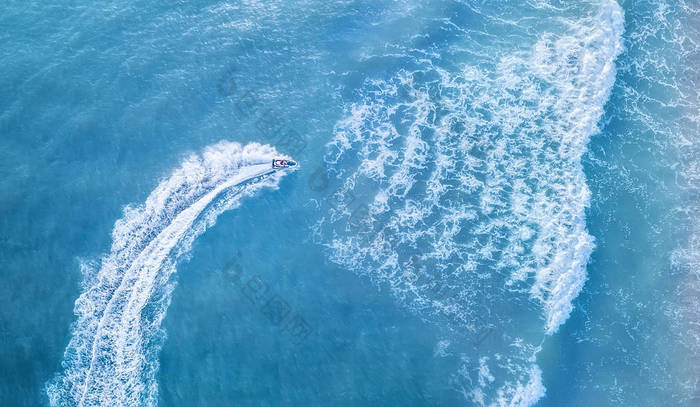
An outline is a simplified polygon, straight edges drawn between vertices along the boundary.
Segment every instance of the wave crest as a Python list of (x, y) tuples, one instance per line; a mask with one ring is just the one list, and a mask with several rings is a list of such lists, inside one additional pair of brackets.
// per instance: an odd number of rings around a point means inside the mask
[[(457, 71), (439, 66), (444, 62), (418, 54), (412, 62), (416, 67), (401, 69), (388, 79), (367, 79), (358, 93), (358, 100), (347, 106), (347, 116), (338, 122), (325, 159), (334, 194), (326, 203), (328, 214), (315, 227), (320, 242), (328, 248), (331, 259), (389, 289), (400, 302), (430, 321), (447, 320), (452, 327), (478, 335), (478, 320), (503, 326), (503, 350), (518, 342), (536, 318), (541, 321), (543, 334), (552, 335), (567, 318), (586, 279), (585, 267), (595, 244), (586, 230), (585, 213), (590, 195), (581, 163), (590, 136), (595, 132), (615, 79), (615, 59), (622, 50), (623, 15), (620, 7), (613, 1), (605, 2), (597, 13), (579, 19), (558, 18), (562, 31), (543, 32), (529, 49), (473, 53), (470, 62), (462, 63)], [(532, 384), (521, 389), (542, 389), (529, 362), (501, 369), (504, 376), (517, 376)], [(523, 396), (515, 405), (529, 405), (538, 397)], [(534, 303), (540, 308), (536, 316), (529, 315)]]

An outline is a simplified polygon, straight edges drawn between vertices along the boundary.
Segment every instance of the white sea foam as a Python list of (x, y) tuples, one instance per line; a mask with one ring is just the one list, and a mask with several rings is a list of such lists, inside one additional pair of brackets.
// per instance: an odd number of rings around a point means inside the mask
[[(534, 350), (530, 347), (522, 344), (513, 344), (517, 350), (514, 354), (507, 356), (500, 354), (495, 354), (490, 357), (484, 356), (479, 358), (475, 366), (470, 366), (468, 357), (462, 359), (463, 364), (457, 375), (462, 376), (470, 386), (461, 385), (461, 391), (465, 397), (475, 405), (483, 407), (489, 406), (506, 407), (524, 407), (533, 405), (545, 394), (546, 390), (542, 382), (542, 371), (534, 362), (534, 356), (528, 356)], [(503, 384), (497, 379), (495, 371), (502, 371), (503, 368), (510, 369), (509, 379)], [(474, 370), (474, 376), (470, 370)]]
[[(476, 317), (483, 314), (507, 322), (513, 315), (498, 315), (498, 302), (514, 301), (524, 293), (541, 308), (542, 334), (552, 335), (567, 318), (586, 279), (586, 265), (595, 243), (586, 230), (585, 212), (590, 196), (580, 160), (601, 116), (615, 78), (614, 60), (622, 50), (623, 17), (621, 8), (614, 1), (604, 1), (596, 12), (582, 18), (553, 18), (552, 32), (542, 32), (530, 48), (481, 53), (475, 62), (464, 63), (457, 74), (440, 67), (440, 62), (421, 57), (416, 63), (420, 68), (399, 71), (389, 80), (367, 80), (360, 92), (361, 99), (347, 107), (347, 116), (338, 123), (325, 161), (334, 165), (341, 195), (350, 193), (359, 199), (335, 199), (316, 230), (332, 259), (390, 289), (399, 301), (427, 319), (447, 318), (459, 328), (477, 334)], [(545, 392), (535, 363), (525, 362), (489, 372), (518, 378), (495, 380), (501, 389), (484, 396), (484, 405), (531, 405)], [(359, 216), (356, 209), (361, 202), (368, 206), (368, 216)], [(509, 400), (494, 398), (493, 394), (505, 394)], [(506, 335), (515, 342), (517, 332)]]
[[(662, 100), (651, 99), (666, 109), (672, 109), (672, 114), (656, 115), (642, 103), (650, 99), (648, 93), (642, 98), (635, 89), (630, 89), (630, 97), (625, 101), (645, 127), (660, 140), (671, 141), (677, 155), (677, 162), (672, 165), (677, 173), (674, 195), (681, 199), (671, 223), (674, 229), (683, 231), (682, 242), (671, 255), (672, 277), (677, 279), (676, 286), (669, 300), (665, 300), (664, 312), (670, 319), (673, 339), (681, 346), (674, 349), (673, 367), (678, 374), (673, 376), (673, 382), (680, 391), (675, 391), (673, 395), (684, 404), (695, 405), (700, 401), (700, 140), (697, 136), (700, 132), (700, 91), (694, 78), (700, 77), (700, 69), (696, 63), (700, 58), (700, 27), (694, 23), (700, 16), (700, 7), (695, 3), (688, 1), (679, 1), (672, 7), (661, 1), (656, 10), (635, 33), (634, 42), (641, 44), (663, 37), (664, 47), (656, 48), (638, 47), (645, 65), (637, 65), (635, 72), (650, 84), (663, 86), (671, 94)], [(655, 72), (661, 67), (662, 74)]]
[(218, 214), (239, 204), (241, 199), (265, 187), (275, 187), (283, 173), (271, 171), (270, 158), (279, 156), (272, 147), (249, 143), (244, 147), (237, 143), (221, 142), (205, 149), (201, 155), (192, 155), (151, 193), (143, 205), (125, 208), (123, 217), (114, 224), (111, 252), (104, 256), (98, 270), (85, 264), (83, 292), (75, 303), (76, 321), (72, 329), (72, 337), (64, 354), (63, 369), (46, 387), (51, 406), (144, 406), (157, 404), (157, 382), (155, 377), (158, 367), (157, 355), (164, 335), (160, 326), (166, 312), (173, 287), (171, 278), (177, 259), (188, 252), (194, 239), (213, 224)]

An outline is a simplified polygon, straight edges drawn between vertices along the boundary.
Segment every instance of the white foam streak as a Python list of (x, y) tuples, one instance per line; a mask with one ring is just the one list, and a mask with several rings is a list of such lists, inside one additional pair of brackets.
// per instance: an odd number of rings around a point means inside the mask
[[(590, 138), (595, 132), (615, 79), (615, 59), (622, 51), (623, 13), (615, 1), (602, 1), (594, 14), (558, 16), (528, 49), (497, 49), (463, 65), (456, 73), (437, 66), (442, 62), (421, 59), (414, 71), (400, 70), (389, 81), (368, 80), (360, 93), (361, 99), (347, 108), (348, 116), (339, 122), (325, 160), (340, 169), (340, 193), (352, 193), (355, 187), (362, 184), (362, 192), (354, 191), (353, 205), (369, 194), (369, 216), (362, 219), (362, 227), (348, 234), (347, 224), (353, 210), (340, 201), (317, 226), (317, 235), (325, 236), (331, 259), (389, 288), (399, 301), (426, 318), (445, 317), (462, 330), (474, 333), (478, 314), (496, 317), (499, 307), (491, 301), (509, 302), (508, 296), (540, 306), (540, 315), (523, 311), (523, 320), (540, 318), (543, 336), (555, 333), (568, 317), (586, 280), (586, 265), (595, 244), (586, 230), (585, 212), (590, 196), (581, 162)], [(505, 397), (497, 401), (492, 392), (474, 397), (488, 405), (532, 405), (544, 392), (538, 369), (531, 361), (491, 371)], [(518, 332), (508, 332), (509, 340), (515, 340)], [(499, 316), (508, 321), (513, 314)], [(503, 379), (515, 375), (517, 381)], [(443, 295), (445, 286), (451, 295)]]
[(76, 302), (75, 311), (78, 318), (73, 328), (73, 335), (64, 355), (63, 370), (46, 388), (52, 406), (87, 406), (110, 405), (134, 406), (155, 405), (157, 401), (157, 355), (163, 336), (160, 326), (170, 300), (173, 284), (170, 280), (178, 258), (189, 251), (192, 241), (213, 223), (218, 214), (239, 204), (241, 198), (266, 187), (275, 187), (283, 173), (271, 171), (270, 160), (278, 154), (271, 147), (252, 144), (242, 147), (237, 143), (223, 142), (207, 148), (202, 155), (192, 155), (152, 192), (143, 206), (125, 209), (123, 218), (117, 221), (112, 234), (113, 242), (110, 254), (104, 257), (98, 273), (87, 269), (83, 292)]
[[(562, 69), (572, 56), (579, 59), (581, 63), (569, 69), (573, 79), (569, 81), (556, 81), (562, 89), (561, 96), (556, 105), (562, 105), (562, 111), (568, 111), (564, 121), (572, 127), (562, 129), (563, 140), (560, 150), (573, 165), (571, 172), (564, 177), (560, 191), (561, 195), (566, 197), (566, 207), (552, 207), (536, 216), (538, 225), (547, 231), (540, 235), (556, 242), (554, 247), (549, 249), (550, 262), (537, 271), (533, 294), (545, 300), (546, 332), (552, 335), (568, 317), (572, 309), (572, 301), (580, 292), (586, 279), (586, 265), (594, 246), (592, 237), (585, 230), (585, 208), (589, 205), (590, 195), (580, 161), (590, 137), (599, 130), (597, 126), (615, 80), (616, 71), (614, 61), (622, 51), (623, 16), (621, 8), (611, 0), (597, 18), (601, 22), (592, 28), (579, 25), (576, 34), (557, 40), (552, 48), (540, 43), (532, 65), (537, 69), (546, 70), (545, 65), (554, 59), (560, 62), (552, 65)], [(555, 79), (558, 74), (546, 72), (543, 77)]]

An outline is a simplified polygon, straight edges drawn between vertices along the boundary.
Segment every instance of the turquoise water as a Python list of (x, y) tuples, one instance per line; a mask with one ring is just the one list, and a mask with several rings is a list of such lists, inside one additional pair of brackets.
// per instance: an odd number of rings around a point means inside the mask
[[(698, 5), (688, 2), (594, 0), (573, 4), (558, 2), (499, 3), (454, 1), (408, 2), (197, 2), (169, 5), (122, 2), (6, 3), (0, 16), (0, 243), (0, 406), (162, 405), (325, 406), (401, 405), (692, 406), (699, 402), (698, 255)], [(271, 172), (267, 165), (273, 157), (292, 157), (301, 163), (299, 170)]]

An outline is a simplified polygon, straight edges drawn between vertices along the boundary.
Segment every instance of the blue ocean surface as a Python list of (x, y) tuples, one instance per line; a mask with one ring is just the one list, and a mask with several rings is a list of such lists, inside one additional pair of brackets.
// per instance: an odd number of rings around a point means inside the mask
[[(7, 2), (0, 6), (0, 400), (2, 406), (699, 406), (700, 390), (700, 5), (690, 0), (616, 0), (495, 2), (458, 0), (402, 1), (200, 1), (168, 3), (71, 1)], [(273, 170), (272, 159), (295, 159), (298, 167)]]

